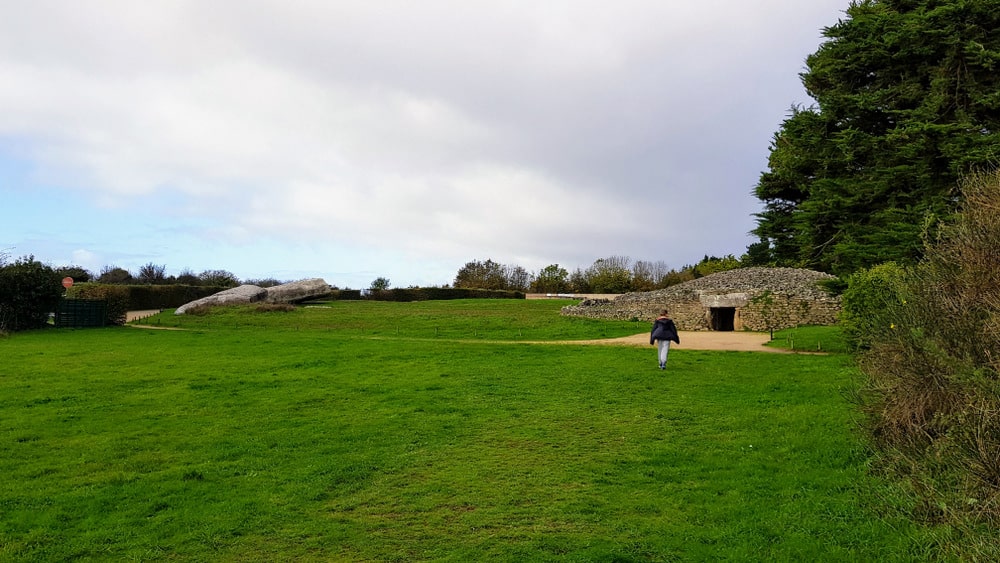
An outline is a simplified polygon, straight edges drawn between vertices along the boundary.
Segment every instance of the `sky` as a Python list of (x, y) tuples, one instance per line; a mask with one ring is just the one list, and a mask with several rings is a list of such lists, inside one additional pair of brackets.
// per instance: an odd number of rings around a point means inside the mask
[(850, 0), (502, 0), (87, 0), (0, 0), (0, 251), (11, 259), (29, 255), (54, 267), (77, 265), (97, 273), (111, 265), (135, 272), (145, 264), (163, 265), (168, 275), (222, 269), (244, 279), (294, 280), (317, 277), (341, 288), (366, 288), (380, 276), (394, 287), (449, 285), (466, 262), (489, 260), (535, 272), (553, 263), (572, 271), (611, 256), (663, 263), (676, 270), (708, 256), (743, 255), (761, 205), (752, 192), (767, 163), (770, 143), (792, 106), (812, 104), (798, 77), (822, 41), (822, 29), (842, 19)]

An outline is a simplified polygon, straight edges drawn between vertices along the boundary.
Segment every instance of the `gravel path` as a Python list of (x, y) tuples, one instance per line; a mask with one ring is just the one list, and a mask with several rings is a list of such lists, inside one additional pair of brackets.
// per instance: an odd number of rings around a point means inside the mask
[(126, 314), (126, 322), (130, 322), (141, 319), (151, 316), (160, 312), (160, 310), (145, 310), (143, 311), (128, 311)]
[[(688, 331), (680, 331), (679, 336), (682, 344), (672, 344), (672, 349), (714, 350), (731, 351), (748, 351), (778, 353), (789, 353), (791, 351), (763, 346), (771, 339), (768, 333), (744, 332)], [(635, 346), (649, 347), (649, 332), (639, 334), (625, 337), (609, 339), (566, 342), (576, 344)]]

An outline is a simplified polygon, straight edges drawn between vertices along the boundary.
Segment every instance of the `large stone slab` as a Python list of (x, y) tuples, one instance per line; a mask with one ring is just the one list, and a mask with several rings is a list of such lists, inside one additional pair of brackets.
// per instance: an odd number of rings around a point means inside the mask
[(313, 278), (284, 284), (272, 287), (266, 289), (267, 293), (265, 301), (271, 303), (293, 303), (324, 296), (330, 293), (331, 289), (329, 285), (321, 278)]
[(226, 305), (247, 304), (264, 300), (268, 294), (268, 290), (254, 285), (242, 285), (235, 288), (225, 290), (207, 297), (190, 302), (176, 309), (175, 314), (180, 315), (193, 308), (201, 306), (217, 306)]

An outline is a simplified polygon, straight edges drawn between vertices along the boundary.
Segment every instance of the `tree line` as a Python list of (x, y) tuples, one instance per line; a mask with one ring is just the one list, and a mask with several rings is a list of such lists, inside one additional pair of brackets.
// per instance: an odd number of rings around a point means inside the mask
[(721, 258), (706, 255), (699, 263), (671, 270), (664, 261), (633, 260), (626, 256), (612, 256), (598, 259), (587, 268), (577, 268), (571, 272), (558, 264), (551, 264), (535, 272), (529, 272), (521, 266), (498, 263), (491, 259), (470, 261), (459, 269), (453, 283), (454, 287), (517, 291), (535, 293), (607, 293), (616, 294), (661, 289), (718, 272), (750, 265), (743, 259), (737, 259), (732, 254)]
[(209, 269), (196, 274), (187, 268), (176, 275), (166, 275), (166, 265), (159, 265), (150, 262), (140, 267), (134, 274), (128, 270), (114, 265), (106, 266), (96, 275), (85, 268), (73, 265), (57, 267), (53, 270), (61, 276), (73, 278), (74, 282), (84, 283), (91, 282), (114, 285), (179, 285), (225, 287), (236, 287), (242, 283), (266, 287), (280, 285), (285, 282), (272, 278), (241, 280), (233, 273), (223, 269)]
[[(664, 288), (718, 272), (751, 265), (746, 255), (739, 259), (732, 255), (720, 257), (706, 255), (698, 263), (671, 270), (664, 261), (634, 260), (627, 256), (616, 255), (595, 260), (589, 267), (569, 270), (557, 264), (552, 264), (532, 273), (520, 266), (500, 263), (490, 259), (469, 261), (459, 269), (451, 286), (457, 288), (546, 293), (623, 293), (635, 291), (650, 291)], [(175, 275), (168, 275), (166, 266), (149, 262), (133, 272), (115, 265), (105, 266), (96, 274), (82, 267), (74, 265), (53, 267), (35, 261), (33, 255), (18, 259), (18, 263), (32, 264), (32, 268), (43, 270), (53, 279), (72, 278), (75, 283), (96, 283), (108, 285), (182, 285), (210, 287), (235, 287), (243, 283), (270, 288), (287, 282), (272, 278), (240, 280), (235, 274), (223, 269), (208, 269), (196, 274), (186, 269)], [(368, 289), (372, 291), (389, 289), (391, 285), (387, 277), (377, 277)], [(9, 252), (0, 253), (0, 268), (8, 266)], [(447, 283), (439, 287), (449, 288)]]

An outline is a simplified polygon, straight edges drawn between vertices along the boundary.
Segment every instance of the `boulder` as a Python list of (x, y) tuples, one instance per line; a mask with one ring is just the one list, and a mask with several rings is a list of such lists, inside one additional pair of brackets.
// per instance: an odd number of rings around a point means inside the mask
[(201, 306), (213, 306), (226, 305), (247, 304), (264, 300), (268, 294), (268, 290), (254, 285), (242, 285), (237, 287), (220, 292), (207, 297), (190, 302), (176, 309), (175, 314), (180, 315), (185, 314), (186, 310)]
[(324, 296), (330, 293), (331, 289), (329, 285), (321, 278), (313, 278), (284, 284), (272, 287), (266, 289), (267, 293), (265, 301), (271, 303), (293, 303)]

